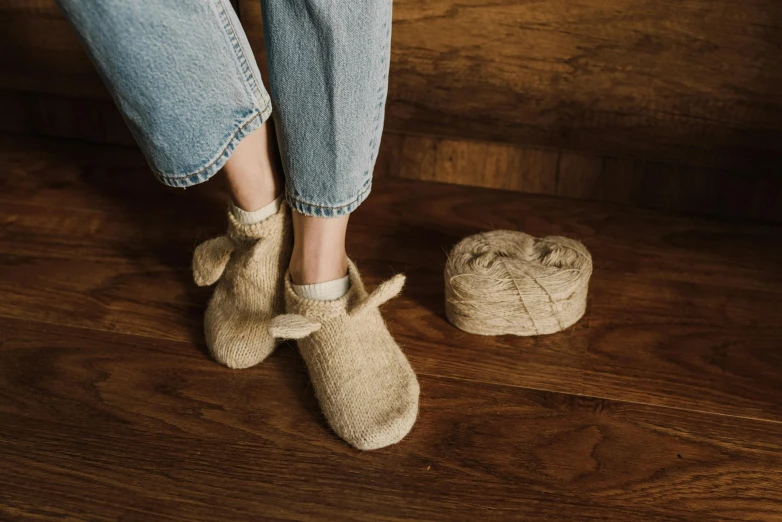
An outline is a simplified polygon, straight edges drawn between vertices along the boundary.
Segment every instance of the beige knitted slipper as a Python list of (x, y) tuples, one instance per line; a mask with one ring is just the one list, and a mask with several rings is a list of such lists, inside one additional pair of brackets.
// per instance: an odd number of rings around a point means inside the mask
[(371, 295), (367, 294), (355, 265), (349, 261), (350, 290), (343, 298), (333, 301), (319, 301), (300, 298), (292, 289), (289, 273), (285, 278), (285, 297), (287, 314), (277, 317), (272, 321), (270, 331), (275, 337), (297, 339), (300, 350), (305, 361), (319, 402), (329, 423), (336, 433), (348, 443), (361, 450), (372, 450), (393, 444), (401, 440), (412, 428), (418, 413), (419, 385), (410, 364), (390, 334), (378, 308), (383, 303), (399, 294), (406, 278), (400, 274), (380, 285)]
[(246, 368), (259, 363), (271, 353), (278, 343), (269, 333), (270, 320), (284, 311), (283, 276), (288, 265), (292, 249), (291, 220), (287, 204), (283, 203), (278, 213), (259, 223), (241, 226), (229, 210), (229, 225), (227, 234), (204, 242), (196, 248), (193, 260), (193, 272), (196, 285), (205, 286), (218, 282), (207, 308), (204, 321), (206, 340), (212, 355), (216, 361), (231, 368)]

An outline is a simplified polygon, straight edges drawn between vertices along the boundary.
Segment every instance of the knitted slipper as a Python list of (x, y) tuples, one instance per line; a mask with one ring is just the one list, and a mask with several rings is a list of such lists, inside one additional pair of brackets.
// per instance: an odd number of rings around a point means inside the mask
[(380, 285), (371, 295), (367, 294), (355, 265), (349, 260), (350, 291), (344, 297), (333, 301), (318, 301), (301, 298), (293, 291), (289, 273), (285, 278), (285, 297), (287, 314), (275, 318), (271, 323), (270, 331), (274, 337), (296, 339), (308, 369), (317, 397), (327, 419), (334, 431), (348, 443), (361, 450), (372, 450), (393, 444), (401, 440), (412, 428), (418, 414), (419, 385), (410, 364), (390, 334), (378, 308), (382, 304), (400, 293), (406, 278), (400, 274)]
[(229, 225), (227, 234), (204, 242), (196, 248), (193, 259), (193, 273), (196, 284), (203, 286), (217, 284), (206, 311), (204, 323), (206, 339), (210, 352), (216, 361), (231, 368), (247, 368), (264, 360), (275, 348), (278, 343), (269, 333), (269, 321), (284, 311), (283, 276), (289, 262), (292, 249), (291, 221), (287, 204), (283, 203), (278, 213), (256, 224), (244, 225), (238, 223), (232, 213), (228, 211)]

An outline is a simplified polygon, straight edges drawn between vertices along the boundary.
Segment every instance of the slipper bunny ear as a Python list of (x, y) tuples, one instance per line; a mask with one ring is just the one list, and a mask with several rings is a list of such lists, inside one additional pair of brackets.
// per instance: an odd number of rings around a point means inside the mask
[(192, 266), (194, 279), (198, 286), (207, 286), (215, 283), (221, 276), (227, 264), (234, 249), (234, 242), (226, 236), (220, 236), (203, 242), (195, 249)]
[(276, 317), (272, 320), (269, 326), (269, 332), (274, 338), (289, 339), (300, 339), (306, 337), (321, 328), (321, 323), (310, 319), (302, 315), (294, 314), (284, 314)]
[(374, 292), (364, 299), (353, 306), (349, 313), (350, 316), (355, 316), (360, 314), (367, 309), (378, 307), (399, 294), (404, 286), (406, 279), (405, 275), (401, 274), (397, 274), (377, 287)]

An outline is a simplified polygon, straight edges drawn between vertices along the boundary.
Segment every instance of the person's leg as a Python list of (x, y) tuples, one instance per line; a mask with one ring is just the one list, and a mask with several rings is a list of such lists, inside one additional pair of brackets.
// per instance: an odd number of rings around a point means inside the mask
[(294, 214), (295, 246), (291, 264), (291, 274), (296, 284), (318, 283), (345, 276), (347, 267), (344, 245), (347, 217), (367, 196), (371, 190), (372, 173), (381, 137), (388, 80), (392, 0), (370, 0), (361, 2), (314, 0), (263, 0), (265, 39), (269, 57), (271, 92), (276, 110), (281, 153), (286, 176), (288, 202), (298, 215)]
[(399, 293), (405, 278), (400, 275), (381, 285), (373, 294), (366, 293), (357, 269), (344, 252), (348, 216), (368, 196), (382, 129), (388, 81), (392, 0), (265, 0), (262, 7), (270, 69), (271, 91), (275, 106), (281, 153), (286, 175), (287, 198), (292, 208), (295, 243), (286, 283), (286, 314), (272, 321), (271, 330), (276, 336), (296, 338), (325, 416), (336, 433), (358, 449), (374, 449), (398, 442), (411, 428), (417, 416), (419, 389), (413, 369), (389, 333), (377, 306)]
[(188, 187), (207, 180), (224, 167), (235, 204), (228, 216), (228, 233), (198, 245), (193, 260), (194, 277), (198, 285), (218, 283), (206, 311), (204, 323), (207, 344), (216, 361), (234, 368), (248, 367), (263, 360), (277, 345), (267, 328), (270, 319), (284, 311), (282, 278), (292, 249), (289, 210), (274, 200), (283, 191), (272, 126), (265, 125), (272, 107), (246, 37), (228, 0), (90, 0), (57, 0), (61, 8), (78, 33), (156, 176), (165, 184), (175, 187)]
[(255, 159), (238, 162), (242, 165), (269, 163), (270, 153), (263, 135), (272, 107), (246, 37), (228, 0), (177, 0), (100, 0), (88, 2), (77, 0), (58, 0), (59, 5), (76, 30), (155, 174), (165, 184), (175, 187), (187, 187), (207, 180), (222, 168), (243, 141), (256, 131), (258, 135), (251, 138), (259, 147), (248, 147)]

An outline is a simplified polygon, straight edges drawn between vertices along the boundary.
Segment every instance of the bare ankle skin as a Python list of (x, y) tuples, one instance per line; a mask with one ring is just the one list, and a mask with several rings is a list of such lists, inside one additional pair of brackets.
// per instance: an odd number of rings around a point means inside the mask
[(306, 216), (294, 211), (292, 217), (294, 232), (294, 246), (290, 266), (290, 272), (293, 283), (298, 285), (313, 284), (330, 281), (344, 277), (347, 272), (347, 255), (345, 249), (345, 239), (349, 215), (335, 218), (326, 218)]
[(282, 192), (284, 184), (273, 124), (266, 122), (241, 141), (226, 163), (223, 169), (227, 179), (234, 204), (243, 210), (251, 212), (259, 209), (275, 200)]

